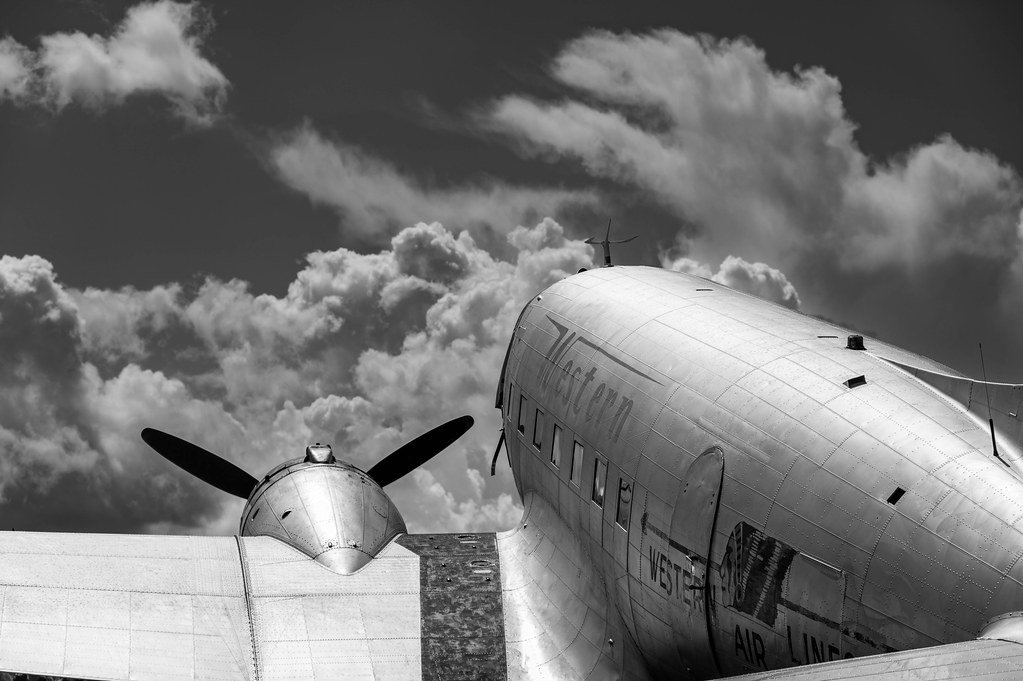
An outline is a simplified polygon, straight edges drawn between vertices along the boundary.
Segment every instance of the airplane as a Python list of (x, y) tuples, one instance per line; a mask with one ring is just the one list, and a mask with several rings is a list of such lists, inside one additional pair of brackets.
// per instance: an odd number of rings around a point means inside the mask
[(451, 444), (472, 424), (471, 416), (454, 419), (418, 438), (364, 472), (318, 443), (257, 479), (211, 452), (154, 429), (142, 431), (148, 445), (195, 476), (247, 500), (237, 537), (146, 536), (0, 532), (0, 668), (20, 678), (133, 679), (702, 679), (1019, 678), (1023, 675), (1023, 386), (972, 380), (935, 361), (697, 277), (656, 268), (615, 266), (581, 271), (555, 283), (529, 300), (516, 322), (495, 391), (503, 425), (492, 472), (503, 449), (525, 509), (520, 523), (508, 531), (411, 535), (383, 488)]

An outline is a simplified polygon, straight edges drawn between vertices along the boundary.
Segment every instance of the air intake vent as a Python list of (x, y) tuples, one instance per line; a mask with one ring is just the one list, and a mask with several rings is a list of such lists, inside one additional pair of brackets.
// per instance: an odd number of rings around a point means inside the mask
[(866, 384), (866, 379), (864, 375), (860, 375), (849, 379), (843, 383), (850, 389), (858, 387)]
[(849, 335), (847, 338), (847, 349), (856, 350), (865, 350), (863, 338), (861, 335)]
[(892, 505), (895, 506), (905, 493), (905, 490), (898, 486), (888, 498), (886, 502)]

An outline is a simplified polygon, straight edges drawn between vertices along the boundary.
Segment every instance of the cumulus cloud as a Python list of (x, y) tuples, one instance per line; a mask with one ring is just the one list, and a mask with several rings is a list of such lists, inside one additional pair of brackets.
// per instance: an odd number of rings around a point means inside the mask
[(145, 529), (149, 523), (172, 521), (187, 528), (214, 521), (221, 506), (215, 495), (169, 475), (157, 458), (139, 458), (137, 445), (130, 440), (147, 419), (173, 419), (185, 436), (233, 425), (214, 405), (189, 396), (179, 381), (130, 365), (108, 380), (103, 380), (88, 359), (82, 316), (72, 293), (59, 284), (50, 263), (34, 255), (20, 258), (0, 257), (0, 477), (0, 511), (9, 525), (19, 528), (57, 526), (72, 529), (98, 528), (91, 524), (102, 518), (110, 529)]
[(566, 238), (560, 225), (548, 218), (533, 227), (516, 227), (508, 239), (520, 249), (514, 262), (495, 259), (466, 232), (452, 232), (438, 223), (418, 223), (397, 233), (386, 250), (365, 255), (344, 249), (311, 253), (284, 296), (254, 295), (244, 282), (210, 279), (191, 292), (176, 284), (141, 290), (68, 289), (60, 284), (49, 262), (34, 256), (0, 259), (0, 473), (0, 511), (22, 528), (44, 528), (62, 514), (76, 515), (73, 528), (114, 531), (234, 532), (240, 509), (238, 502), (174, 469), (143, 445), (137, 434), (145, 425), (167, 430), (222, 454), (257, 475), (287, 458), (298, 456), (308, 441), (332, 442), (338, 455), (366, 469), (408, 440), (460, 414), (473, 414), (477, 427), (423, 469), (388, 488), (414, 531), (508, 528), (521, 514), (509, 474), (489, 479), (489, 463), (500, 424), (492, 396), (511, 327), (522, 305), (541, 288), (593, 261), (591, 246)]
[(31, 76), (30, 63), (32, 56), (29, 50), (8, 36), (0, 40), (0, 101), (6, 98), (18, 100), (24, 97), (27, 93)]
[(450, 188), (431, 187), (398, 170), (390, 163), (344, 142), (327, 139), (309, 125), (304, 125), (281, 137), (269, 152), (269, 162), (279, 178), (291, 188), (307, 196), (315, 203), (329, 206), (340, 213), (344, 233), (378, 241), (393, 235), (402, 227), (422, 220), (441, 223), (453, 228), (492, 228), (502, 235), (523, 222), (534, 221), (545, 215), (555, 214), (567, 207), (592, 206), (598, 201), (591, 191), (568, 189), (519, 187), (496, 181), (486, 181)]
[(203, 39), (212, 25), (208, 17), (197, 5), (160, 0), (131, 7), (120, 25), (107, 37), (76, 32), (41, 36), (39, 48), (33, 52), (9, 38), (0, 41), (0, 98), (5, 95), (22, 103), (32, 102), (60, 110), (73, 103), (97, 111), (121, 103), (130, 96), (143, 93), (158, 94), (169, 100), (178, 114), (193, 122), (208, 123), (220, 110), (225, 100), (229, 83), (221, 71), (200, 53)]
[[(529, 157), (578, 166), (592, 175), (639, 191), (680, 220), (670, 231), (648, 235), (665, 243), (683, 242), (685, 256), (702, 263), (722, 262), (731, 256), (780, 269), (798, 286), (806, 309), (880, 329), (888, 338), (963, 366), (958, 334), (989, 328), (1005, 357), (1023, 340), (1023, 329), (1013, 316), (1002, 315), (1021, 288), (1023, 182), (1018, 173), (989, 152), (965, 147), (947, 134), (886, 160), (871, 159), (855, 142), (856, 127), (845, 112), (839, 80), (818, 67), (782, 72), (771, 69), (763, 51), (746, 39), (722, 40), (665, 29), (642, 34), (592, 31), (566, 44), (550, 65), (550, 75), (568, 91), (563, 99), (548, 101), (511, 93), (477, 110), (474, 121)], [(716, 274), (779, 290), (781, 278), (732, 263), (731, 274)]]
[(965, 251), (994, 257), (1019, 251), (1016, 229), (1022, 189), (1018, 175), (990, 154), (965, 148), (946, 136), (882, 164), (872, 163), (853, 141), (854, 126), (845, 114), (838, 80), (817, 67), (784, 74), (769, 69), (764, 53), (746, 39), (720, 41), (663, 30), (644, 35), (592, 32), (568, 44), (551, 66), (553, 77), (584, 95), (585, 99), (547, 103), (512, 94), (493, 103), (482, 116), (484, 124), (511, 137), (525, 153), (580, 162), (592, 174), (635, 185), (698, 226), (692, 251), (707, 260), (720, 259), (737, 247), (786, 267), (808, 250), (823, 248), (843, 252), (842, 264), (850, 269), (929, 262)]
[(751, 263), (730, 254), (721, 264), (717, 272), (713, 272), (709, 266), (687, 257), (672, 258), (662, 254), (662, 267), (702, 277), (798, 311), (800, 304), (799, 295), (784, 273), (761, 262)]

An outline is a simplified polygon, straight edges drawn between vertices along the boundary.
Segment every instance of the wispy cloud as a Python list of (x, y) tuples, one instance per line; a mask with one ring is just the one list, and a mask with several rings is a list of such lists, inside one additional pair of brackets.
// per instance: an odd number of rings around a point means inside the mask
[(497, 180), (484, 181), (451, 187), (428, 186), (409, 174), (401, 172), (392, 164), (350, 144), (327, 138), (306, 124), (282, 136), (271, 148), (269, 157), (272, 168), (283, 182), (316, 203), (332, 207), (339, 212), (343, 234), (384, 241), (403, 227), (422, 221), (438, 221), (454, 229), (492, 230), (505, 235), (519, 224), (538, 220), (546, 215), (556, 215), (565, 208), (596, 205), (597, 199), (593, 192), (586, 190), (513, 186)]
[[(549, 102), (511, 93), (478, 110), (476, 124), (500, 136), (526, 156), (577, 165), (590, 174), (642, 192), (682, 220), (685, 230), (658, 235), (667, 243), (681, 242), (683, 254), (697, 262), (722, 262), (731, 255), (778, 269), (797, 285), (810, 309), (882, 329), (890, 337), (952, 360), (957, 352), (948, 328), (995, 329), (1003, 352), (1023, 342), (1023, 330), (1013, 316), (1001, 317), (996, 308), (1019, 298), (1023, 185), (1017, 172), (988, 152), (964, 147), (947, 134), (881, 163), (868, 157), (855, 142), (855, 125), (845, 113), (839, 80), (818, 67), (779, 73), (769, 67), (764, 52), (746, 39), (722, 40), (661, 30), (643, 34), (592, 31), (568, 43), (551, 63), (550, 73), (567, 90), (565, 98)], [(928, 330), (944, 316), (943, 340)], [(914, 310), (914, 316), (895, 313), (897, 307)]]
[(50, 34), (39, 37), (40, 47), (33, 51), (8, 37), (0, 41), (0, 100), (5, 96), (17, 103), (47, 106), (58, 111), (73, 104), (97, 111), (122, 103), (130, 96), (146, 93), (159, 95), (169, 100), (178, 114), (191, 122), (208, 123), (219, 113), (226, 98), (229, 82), (221, 71), (201, 54), (202, 41), (212, 22), (198, 5), (162, 1), (133, 6), (110, 36), (89, 35), (79, 32)]

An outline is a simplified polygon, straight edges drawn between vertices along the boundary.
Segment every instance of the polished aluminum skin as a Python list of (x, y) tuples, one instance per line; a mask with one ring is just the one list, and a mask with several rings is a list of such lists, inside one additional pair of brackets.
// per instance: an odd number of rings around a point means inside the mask
[(356, 574), (342, 575), (272, 537), (194, 537), (5, 532), (0, 533), (0, 547), (3, 603), (0, 607), (0, 669), (52, 678), (187, 681), (216, 679), (257, 680), (365, 678), (419, 680), (420, 674), (420, 561), (412, 552), (392, 542)]
[[(570, 531), (559, 535), (559, 548), (592, 567), (650, 674), (659, 678), (701, 678), (846, 659), (975, 639), (990, 619), (1023, 607), (1023, 482), (1020, 476), (1019, 386), (992, 387), (1000, 458), (994, 457), (987, 420), (978, 416), (978, 382), (960, 378), (947, 367), (868, 338), (864, 350), (849, 349), (848, 331), (697, 278), (652, 268), (612, 267), (571, 276), (537, 295), (517, 322), (499, 392), (511, 463), (531, 524), (533, 509), (551, 508)], [(523, 675), (557, 678), (537, 663)], [(524, 650), (522, 659), (550, 660), (553, 655)], [(556, 651), (570, 663), (568, 645)], [(568, 583), (578, 568), (566, 565)], [(908, 658), (925, 665), (924, 654)]]
[(305, 459), (287, 461), (269, 472), (251, 494), (243, 511), (239, 534), (243, 536), (271, 536), (299, 550), (339, 574), (351, 574), (364, 566), (394, 537), (407, 531), (404, 521), (391, 500), (377, 483), (364, 472), (349, 464), (336, 460), (328, 446), (316, 444), (307, 448)]

